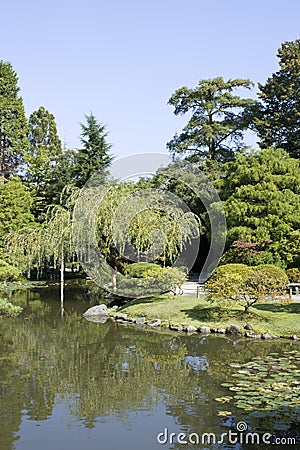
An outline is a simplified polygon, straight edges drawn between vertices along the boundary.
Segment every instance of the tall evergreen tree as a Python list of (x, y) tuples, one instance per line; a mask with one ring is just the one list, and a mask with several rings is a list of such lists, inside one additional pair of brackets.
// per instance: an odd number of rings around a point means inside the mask
[(44, 214), (49, 205), (55, 202), (57, 196), (57, 180), (53, 178), (63, 158), (62, 146), (58, 134), (54, 115), (42, 106), (30, 115), (28, 123), (28, 131), (29, 151), (25, 154), (26, 165), (25, 163), (24, 177), (29, 186), (32, 188), (35, 196), (34, 209), (35, 216), (40, 220), (44, 220)]
[(28, 147), (27, 132), (27, 125), (22, 98), (19, 96), (18, 77), (12, 66), (9, 62), (0, 61), (0, 182), (4, 182), (3, 177), (7, 178), (12, 175), (16, 175), (23, 162), (24, 154)]
[(234, 79), (224, 81), (221, 76), (213, 79), (203, 80), (193, 89), (183, 87), (175, 91), (168, 103), (173, 106), (175, 115), (182, 115), (191, 112), (191, 118), (180, 134), (176, 136), (166, 145), (174, 157), (177, 154), (183, 154), (193, 159), (225, 161), (232, 159), (234, 151), (243, 147), (243, 132), (250, 126), (252, 119), (252, 109), (256, 102), (249, 98), (244, 99), (237, 95), (233, 95), (232, 91), (241, 88), (250, 89), (253, 84), (250, 80)]
[(58, 136), (54, 115), (52, 114), (42, 106), (38, 110), (33, 112), (29, 118), (29, 123), (28, 138), (30, 147), (26, 156), (27, 164), (25, 175), (27, 182), (35, 187), (37, 192), (41, 190), (45, 184), (49, 183), (51, 179), (51, 174), (58, 161), (62, 154), (61, 142)]
[(85, 116), (87, 124), (81, 124), (81, 138), (82, 148), (78, 150), (78, 152), (75, 158), (74, 169), (75, 182), (78, 187), (82, 187), (90, 177), (91, 175), (100, 170), (104, 172), (109, 166), (112, 160), (112, 156), (109, 152), (113, 146), (106, 141), (108, 133), (106, 131), (105, 125), (101, 124), (91, 112), (90, 114)]
[(75, 183), (73, 177), (73, 170), (75, 154), (74, 150), (65, 148), (59, 158), (57, 163), (53, 169), (51, 175), (51, 183), (47, 184), (45, 191), (46, 199), (48, 205), (53, 204), (57, 205), (61, 204), (62, 199), (61, 198), (63, 191), (66, 186), (74, 186)]
[(278, 52), (279, 63), (280, 69), (267, 79), (265, 85), (259, 84), (259, 91), (258, 95), (262, 101), (257, 119), (256, 124), (262, 147), (267, 147), (272, 145), (285, 150), (293, 157), (300, 158), (300, 39), (289, 42), (284, 42)]

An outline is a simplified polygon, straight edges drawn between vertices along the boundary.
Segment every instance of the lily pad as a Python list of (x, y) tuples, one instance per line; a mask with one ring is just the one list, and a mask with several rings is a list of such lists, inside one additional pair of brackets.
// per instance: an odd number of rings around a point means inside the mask
[[(263, 358), (259, 357), (255, 357), (244, 364), (234, 363), (230, 364), (233, 370), (232, 377), (232, 381), (221, 384), (234, 393), (234, 402), (236, 407), (251, 412), (251, 417), (261, 418), (267, 416), (275, 420), (274, 429), (279, 430), (285, 430), (289, 429), (288, 423), (299, 418), (299, 412), (300, 398), (299, 394), (300, 388), (300, 351), (297, 350), (285, 351), (283, 356), (274, 352)], [(221, 397), (216, 401), (220, 401), (227, 397)]]

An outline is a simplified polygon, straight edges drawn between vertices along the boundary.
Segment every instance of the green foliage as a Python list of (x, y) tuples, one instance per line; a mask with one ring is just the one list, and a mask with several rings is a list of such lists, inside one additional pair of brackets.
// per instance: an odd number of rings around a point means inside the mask
[[(123, 260), (123, 255), (130, 260), (130, 253), (134, 247), (135, 254), (133, 260), (138, 258), (142, 261), (154, 260), (165, 265), (172, 264), (177, 256), (179, 251), (184, 248), (199, 231), (200, 226), (197, 217), (192, 214), (186, 214), (171, 201), (166, 201), (165, 197), (155, 189), (142, 190), (132, 182), (111, 184), (102, 198), (101, 205), (98, 210), (98, 221), (99, 249), (113, 267)], [(96, 191), (92, 189), (86, 189), (84, 206), (88, 210), (94, 206)]]
[(9, 254), (10, 260), (20, 268), (24, 273), (26, 270), (27, 277), (30, 278), (30, 270), (34, 267), (41, 268), (49, 252), (49, 250), (43, 228), (41, 227), (28, 227), (10, 233), (7, 238), (7, 247), (9, 247)]
[(260, 303), (282, 297), (286, 300), (286, 292), (288, 285), (288, 279), (284, 270), (278, 267), (270, 265), (262, 265), (251, 267), (241, 264), (227, 264), (229, 265), (220, 266), (216, 269), (208, 281), (207, 286), (211, 292), (208, 299), (211, 301), (219, 300), (228, 301), (233, 301), (244, 306), (246, 313), (252, 305), (256, 303)]
[[(297, 369), (300, 362), (300, 352), (295, 349), (286, 351), (282, 354), (273, 352), (265, 357), (256, 356), (246, 363), (231, 363), (230, 366), (235, 369), (230, 382), (222, 383), (222, 386), (229, 388), (230, 392), (233, 396), (227, 396), (229, 402), (234, 399), (236, 407), (242, 409), (249, 414), (251, 410), (250, 417), (254, 417), (265, 421), (269, 419), (270, 421), (269, 429), (281, 431), (289, 430), (291, 423), (297, 422), (299, 413), (299, 373)], [(215, 400), (220, 401), (217, 397)]]
[(200, 80), (197, 87), (193, 89), (183, 87), (175, 91), (169, 100), (169, 104), (173, 106), (175, 115), (184, 114), (191, 112), (192, 116), (180, 135), (176, 134), (172, 140), (166, 145), (173, 155), (180, 154), (186, 154), (197, 159), (202, 158), (210, 160), (214, 160), (225, 161), (232, 158), (234, 150), (240, 149), (243, 146), (242, 141), (243, 133), (250, 125), (252, 118), (250, 111), (256, 103), (251, 99), (243, 99), (237, 95), (233, 95), (232, 91), (238, 88), (243, 88), (250, 89), (253, 84), (250, 80), (238, 79), (232, 79), (225, 81), (220, 77), (207, 80)]
[(27, 123), (24, 110), (23, 101), (19, 96), (18, 77), (12, 66), (9, 62), (0, 61), (0, 182), (2, 177), (7, 178), (12, 175), (17, 175), (20, 167), (23, 162), (24, 153), (28, 147), (28, 141), (26, 136), (27, 130)]
[(4, 260), (0, 259), (0, 280), (3, 281), (12, 281), (18, 279), (20, 275), (20, 270), (16, 267), (8, 263)]
[(0, 247), (4, 245), (5, 240), (9, 233), (20, 230), (25, 227), (34, 225), (34, 218), (31, 212), (31, 208), (33, 203), (33, 199), (28, 188), (17, 178), (13, 178), (3, 184), (0, 184)]
[(240, 239), (240, 240), (233, 242), (230, 248), (223, 256), (221, 260), (223, 264), (238, 263), (245, 264), (249, 266), (255, 266), (263, 264), (269, 264), (274, 265), (285, 268), (285, 265), (278, 255), (271, 252), (268, 249), (272, 241), (249, 242), (245, 239)]
[(109, 153), (113, 145), (107, 143), (107, 134), (105, 126), (98, 122), (95, 116), (91, 113), (85, 116), (87, 123), (86, 125), (81, 124), (81, 142), (83, 146), (77, 153), (75, 156), (74, 167), (74, 174), (77, 187), (82, 187), (93, 174), (98, 171), (106, 171), (112, 161), (112, 157)]
[(158, 283), (164, 284), (164, 282), (166, 286), (172, 286), (172, 290), (176, 286), (181, 286), (187, 278), (183, 268), (171, 267), (162, 267), (156, 264), (152, 263), (140, 262), (142, 263), (134, 263), (128, 266), (126, 270), (126, 275), (131, 277), (142, 278), (155, 278)]
[(45, 187), (45, 196), (47, 204), (48, 205), (52, 204), (57, 205), (61, 204), (61, 196), (64, 192), (67, 187), (71, 188), (75, 185), (75, 181), (73, 177), (73, 171), (75, 155), (75, 151), (65, 148), (62, 152), (57, 158), (57, 162), (54, 166), (51, 173), (51, 180)]
[(279, 63), (280, 69), (267, 79), (265, 85), (259, 84), (259, 96), (262, 101), (256, 121), (256, 125), (261, 141), (262, 147), (274, 146), (285, 149), (292, 157), (300, 158), (300, 124), (299, 120), (300, 102), (300, 39), (289, 42), (284, 42), (278, 52)]
[(158, 293), (171, 291), (175, 292), (177, 287), (179, 287), (183, 284), (187, 277), (184, 269), (175, 267), (162, 267), (156, 264), (152, 263), (140, 262), (142, 263), (134, 263), (130, 265), (126, 268), (126, 276), (131, 277), (140, 278), (139, 286), (145, 288), (145, 292), (149, 289), (157, 289)]
[[(72, 216), (74, 203), (78, 194), (78, 190), (73, 187), (72, 190), (65, 189), (62, 194), (64, 200), (64, 204), (58, 205), (53, 205), (48, 211), (46, 219), (42, 225), (31, 227), (23, 227), (23, 229), (11, 232), (8, 238), (10, 249), (10, 257), (12, 261), (16, 261), (23, 271), (27, 270), (28, 277), (32, 267), (42, 268), (47, 263), (63, 265), (66, 260), (71, 260), (74, 254), (74, 249), (72, 237)], [(63, 194), (68, 198), (66, 200)]]
[(138, 263), (133, 263), (127, 266), (125, 272), (126, 275), (131, 277), (138, 278), (142, 278), (146, 276), (153, 276), (151, 275), (146, 275), (144, 274), (150, 271), (154, 273), (160, 271), (161, 267), (158, 265), (154, 263), (140, 262), (136, 262)]
[(300, 269), (298, 268), (291, 268), (287, 270), (286, 273), (290, 282), (295, 283), (300, 283)]
[(176, 294), (176, 288), (181, 286), (186, 280), (187, 276), (185, 272), (179, 268), (175, 267), (166, 267), (156, 271), (152, 269), (144, 273), (144, 277), (152, 277), (156, 280), (157, 286), (160, 286), (162, 292), (167, 292), (172, 291)]
[(26, 181), (34, 191), (35, 197), (35, 212), (36, 216), (46, 212), (47, 206), (52, 203), (55, 186), (53, 173), (59, 165), (59, 170), (61, 173), (61, 162), (64, 156), (62, 152), (61, 143), (57, 133), (57, 129), (54, 116), (42, 106), (38, 110), (33, 112), (29, 117), (28, 130), (29, 149), (25, 157), (26, 161), (24, 177)]
[(274, 256), (274, 262), (282, 261), (289, 266), (296, 266), (299, 260), (300, 236), (299, 230), (300, 226), (300, 173), (299, 160), (291, 158), (282, 150), (270, 148), (257, 151), (253, 151), (248, 154), (238, 155), (236, 161), (227, 163), (226, 168), (227, 173), (219, 183), (219, 188), (224, 204), (226, 214), (228, 234), (227, 233), (228, 245), (239, 239), (245, 239), (250, 243), (266, 240), (272, 241), (268, 249)]
[(241, 290), (246, 276), (250, 273), (251, 269), (247, 266), (243, 264), (228, 264), (224, 265), (217, 267), (210, 278), (206, 284), (208, 290), (213, 292), (210, 298), (212, 300), (224, 300), (233, 298), (236, 299), (240, 296)]
[(0, 316), (6, 316), (13, 317), (17, 316), (22, 312), (23, 308), (19, 306), (15, 305), (14, 305), (6, 299), (2, 298), (0, 298)]
[(29, 150), (26, 156), (27, 164), (25, 176), (28, 183), (34, 185), (37, 191), (40, 191), (43, 185), (50, 182), (52, 169), (57, 163), (57, 158), (62, 154), (61, 142), (58, 136), (54, 115), (52, 114), (42, 106), (37, 110), (32, 113), (29, 118), (29, 127), (28, 138), (30, 146)]

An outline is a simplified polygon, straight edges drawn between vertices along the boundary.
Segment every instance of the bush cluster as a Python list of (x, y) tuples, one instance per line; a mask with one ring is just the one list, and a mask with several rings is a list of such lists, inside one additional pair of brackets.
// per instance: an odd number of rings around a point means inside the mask
[(6, 299), (2, 298), (0, 298), (0, 315), (12, 317), (15, 316), (17, 316), (22, 312), (23, 308), (19, 306), (15, 305), (14, 305)]
[(208, 299), (212, 301), (218, 300), (225, 301), (233, 301), (243, 305), (246, 313), (253, 304), (270, 300), (274, 300), (279, 298), (287, 300), (288, 278), (284, 270), (276, 266), (270, 265), (247, 266), (243, 264), (227, 264), (218, 267), (214, 272), (207, 283), (207, 287), (210, 292)]

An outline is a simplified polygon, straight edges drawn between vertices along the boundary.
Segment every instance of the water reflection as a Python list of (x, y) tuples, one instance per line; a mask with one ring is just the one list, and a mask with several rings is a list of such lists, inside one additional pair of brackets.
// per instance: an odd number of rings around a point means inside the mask
[[(231, 341), (225, 337), (210, 337), (203, 340), (197, 335), (191, 336), (122, 326), (109, 321), (105, 324), (88, 322), (80, 316), (91, 304), (74, 291), (68, 295), (65, 305), (66, 314), (61, 319), (58, 298), (53, 291), (39, 289), (26, 296), (19, 293), (14, 297), (26, 307), (21, 317), (13, 320), (1, 319), (0, 366), (1, 379), (0, 402), (0, 450), (71, 449), (149, 449), (163, 448), (156, 441), (156, 435), (166, 427), (172, 432), (222, 433), (247, 416), (243, 411), (232, 408), (232, 417), (220, 417), (217, 413), (223, 408), (214, 399), (228, 393), (220, 384), (230, 378), (231, 371), (229, 363), (247, 361), (255, 355), (264, 356), (273, 351), (281, 351), (299, 346), (297, 342), (267, 342)], [(167, 444), (164, 448), (182, 448), (182, 444)], [(185, 448), (203, 448), (203, 446), (185, 445)], [(248, 426), (257, 426), (250, 417)], [(248, 448), (244, 446), (232, 446), (232, 448)]]

